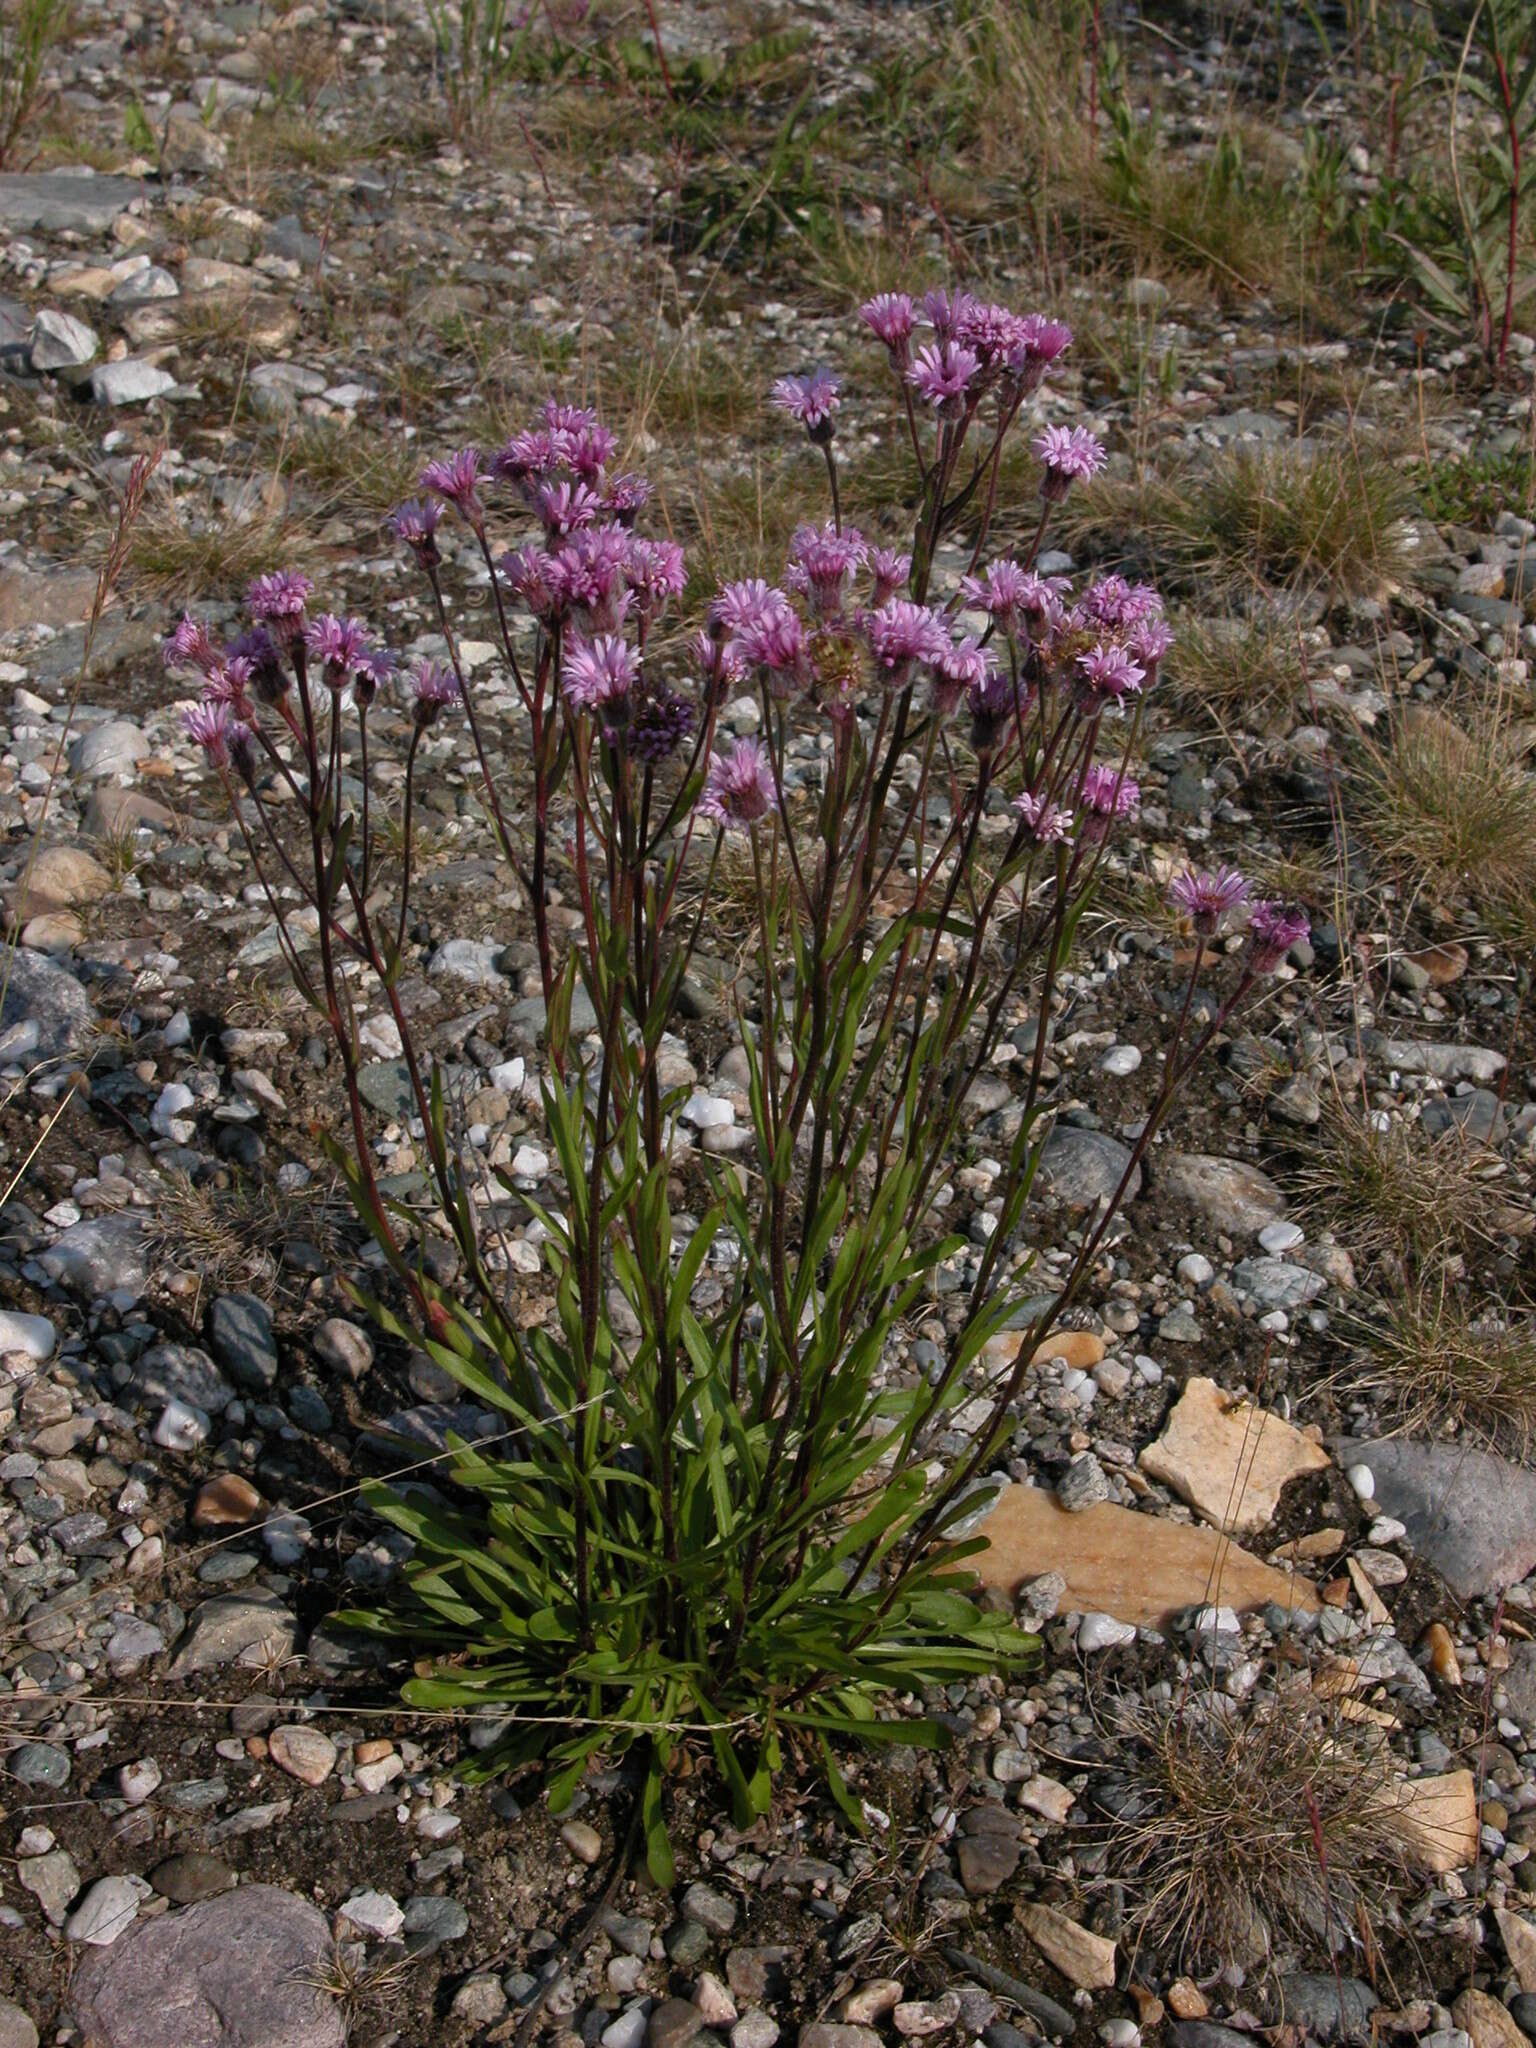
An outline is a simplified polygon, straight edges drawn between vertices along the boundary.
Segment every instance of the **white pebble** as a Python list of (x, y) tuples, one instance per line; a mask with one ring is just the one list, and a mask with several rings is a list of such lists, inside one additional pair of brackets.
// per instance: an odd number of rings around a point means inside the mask
[(1099, 1063), (1100, 1071), (1112, 1077), (1123, 1077), (1134, 1073), (1142, 1063), (1142, 1054), (1139, 1048), (1133, 1044), (1117, 1044), (1109, 1048), (1103, 1055)]
[(1179, 1260), (1176, 1269), (1178, 1277), (1187, 1285), (1198, 1288), (1208, 1285), (1215, 1276), (1215, 1268), (1203, 1254), (1189, 1253)]
[(734, 1124), (734, 1108), (729, 1100), (696, 1091), (685, 1104), (681, 1113), (683, 1118), (699, 1130), (728, 1127)]
[(1347, 1468), (1345, 1477), (1358, 1498), (1364, 1503), (1374, 1498), (1375, 1492), (1374, 1475), (1370, 1467), (1364, 1464), (1356, 1464)]
[(542, 1180), (548, 1172), (550, 1162), (547, 1154), (536, 1146), (520, 1145), (513, 1157), (510, 1169), (515, 1179)]
[(1304, 1243), (1305, 1238), (1303, 1230), (1293, 1222), (1277, 1220), (1264, 1226), (1258, 1233), (1258, 1243), (1266, 1253), (1277, 1256), (1290, 1252)]
[(1398, 1519), (1381, 1514), (1373, 1522), (1368, 1533), (1367, 1542), (1374, 1546), (1386, 1547), (1401, 1541), (1407, 1534), (1406, 1525)]
[(163, 1448), (180, 1451), (189, 1450), (206, 1441), (211, 1431), (210, 1419), (203, 1411), (173, 1398), (166, 1405), (153, 1431), (154, 1442)]
[(1136, 1630), (1134, 1626), (1122, 1622), (1107, 1613), (1091, 1612), (1082, 1616), (1076, 1639), (1078, 1649), (1086, 1654), (1124, 1645), (1135, 1640)]

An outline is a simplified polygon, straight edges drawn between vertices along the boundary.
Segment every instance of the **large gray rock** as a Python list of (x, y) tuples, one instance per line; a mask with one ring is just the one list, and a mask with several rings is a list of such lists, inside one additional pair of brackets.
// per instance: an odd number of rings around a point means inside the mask
[(141, 187), (131, 179), (57, 172), (0, 175), (0, 227), (14, 231), (104, 233), (140, 197)]
[(68, 1227), (39, 1258), (48, 1278), (92, 1299), (117, 1292), (139, 1299), (148, 1283), (148, 1264), (143, 1226), (133, 1216), (123, 1213), (84, 1219)]
[(82, 367), (92, 361), (98, 352), (99, 340), (93, 328), (77, 317), (58, 309), (46, 308), (39, 311), (33, 329), (30, 351), (31, 366), (35, 371), (45, 372)]
[(271, 1311), (259, 1298), (244, 1292), (217, 1297), (210, 1312), (208, 1331), (211, 1350), (221, 1366), (238, 1385), (256, 1393), (269, 1390), (277, 1377), (278, 1361)]
[(131, 773), (138, 762), (150, 753), (150, 745), (138, 726), (125, 719), (112, 719), (96, 726), (82, 735), (71, 745), (69, 757), (71, 770), (76, 776), (86, 779), (109, 775)]
[(204, 1602), (195, 1614), (187, 1640), (170, 1667), (171, 1678), (193, 1676), (238, 1660), (243, 1666), (261, 1666), (280, 1663), (291, 1653), (296, 1639), (295, 1619), (273, 1592), (261, 1587), (217, 1597)]
[[(1046, 1141), (1038, 1172), (1038, 1186), (1070, 1208), (1088, 1208), (1112, 1195), (1131, 1160), (1131, 1149), (1106, 1133), (1058, 1123)], [(1137, 1166), (1127, 1186), (1125, 1200), (1134, 1200), (1141, 1188), (1141, 1168)]]
[(30, 1058), (57, 1059), (82, 1049), (95, 1027), (94, 1009), (87, 991), (76, 978), (40, 952), (18, 946), (0, 972), (4, 992), (0, 1007), (0, 1043), (6, 1063), (26, 1063)]
[(80, 1967), (70, 1993), (71, 2013), (91, 2048), (346, 2048), (341, 2013), (319, 1988), (333, 1949), (326, 1920), (314, 1905), (274, 1886), (248, 1885), (200, 1904), (137, 1923), (111, 1947), (93, 1952)]
[(91, 373), (91, 391), (96, 403), (108, 406), (142, 403), (164, 395), (177, 387), (174, 376), (154, 365), (131, 357), (98, 365)]
[(1407, 1074), (1426, 1075), (1444, 1081), (1468, 1080), (1482, 1085), (1495, 1081), (1506, 1065), (1506, 1056), (1495, 1049), (1460, 1043), (1400, 1039), (1369, 1029), (1363, 1035), (1364, 1047), (1376, 1066), (1394, 1068)]
[(1174, 1154), (1157, 1162), (1154, 1179), (1159, 1192), (1198, 1209), (1216, 1229), (1235, 1236), (1252, 1235), (1285, 1213), (1286, 1198), (1270, 1177), (1248, 1162), (1205, 1154)]
[(0, 2048), (38, 2048), (39, 2035), (35, 2024), (22, 2008), (0, 1997)]
[(1338, 1461), (1343, 1468), (1363, 1463), (1374, 1473), (1376, 1509), (1404, 1522), (1410, 1547), (1438, 1571), (1462, 1600), (1493, 1594), (1522, 1579), (1536, 1567), (1536, 1476), (1493, 1454), (1448, 1444), (1426, 1445), (1402, 1438), (1363, 1442), (1348, 1440), (1337, 1446)]

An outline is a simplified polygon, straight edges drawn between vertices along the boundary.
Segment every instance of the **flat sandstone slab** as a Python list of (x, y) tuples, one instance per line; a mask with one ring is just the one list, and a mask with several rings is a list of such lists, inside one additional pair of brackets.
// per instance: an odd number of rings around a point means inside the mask
[(1215, 1526), (1241, 1536), (1253, 1535), (1270, 1524), (1284, 1486), (1292, 1479), (1329, 1466), (1328, 1452), (1278, 1416), (1226, 1393), (1208, 1378), (1192, 1376), (1169, 1418), (1161, 1436), (1142, 1452), (1139, 1462), (1146, 1474), (1168, 1485)]
[(1046, 1573), (1059, 1572), (1066, 1581), (1063, 1609), (1109, 1614), (1123, 1622), (1161, 1627), (1172, 1614), (1209, 1601), (1245, 1611), (1273, 1601), (1293, 1611), (1316, 1612), (1320, 1604), (1314, 1587), (1304, 1578), (1266, 1564), (1209, 1527), (1179, 1523), (1105, 1503), (1072, 1514), (1043, 1489), (1009, 1484), (980, 1528), (989, 1548), (969, 1561), (985, 1585), (1013, 1595), (1024, 1582)]

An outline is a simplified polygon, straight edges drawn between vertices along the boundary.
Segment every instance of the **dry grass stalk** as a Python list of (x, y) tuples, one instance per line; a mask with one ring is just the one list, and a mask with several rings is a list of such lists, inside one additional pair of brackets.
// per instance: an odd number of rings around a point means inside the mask
[(1400, 1117), (1376, 1122), (1370, 1113), (1339, 1100), (1325, 1101), (1323, 1118), (1307, 1148), (1307, 1159), (1291, 1178), (1304, 1209), (1325, 1219), (1353, 1250), (1373, 1259), (1404, 1261), (1414, 1268), (1444, 1253), (1490, 1242), (1498, 1209), (1490, 1201), (1488, 1178), (1499, 1166), (1497, 1156), (1455, 1128), (1433, 1137)]
[(1467, 1435), (1524, 1461), (1536, 1440), (1536, 1325), (1529, 1316), (1504, 1317), (1475, 1311), (1443, 1284), (1388, 1304), (1385, 1320), (1365, 1326), (1363, 1353), (1355, 1383), (1364, 1392), (1385, 1397), (1396, 1407), (1398, 1426), (1416, 1436)]

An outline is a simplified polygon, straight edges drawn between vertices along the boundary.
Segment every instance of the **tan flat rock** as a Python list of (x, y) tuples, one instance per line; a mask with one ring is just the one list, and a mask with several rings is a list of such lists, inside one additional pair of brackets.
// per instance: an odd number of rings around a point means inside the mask
[(1406, 1851), (1421, 1868), (1438, 1875), (1464, 1868), (1476, 1859), (1480, 1840), (1479, 1818), (1473, 1773), (1466, 1768), (1435, 1777), (1400, 1781), (1393, 1794), (1393, 1809)]
[(1078, 1925), (1065, 1915), (1045, 1905), (1033, 1904), (1018, 1908), (1016, 1918), (1049, 1961), (1079, 1990), (1112, 1989), (1115, 1982), (1116, 1943)]
[(1105, 1502), (1070, 1514), (1044, 1489), (1009, 1484), (980, 1528), (988, 1547), (969, 1562), (984, 1584), (1014, 1595), (1027, 1580), (1056, 1571), (1067, 1581), (1063, 1609), (1110, 1614), (1122, 1622), (1160, 1627), (1172, 1613), (1209, 1601), (1245, 1611), (1273, 1601), (1292, 1610), (1315, 1612), (1319, 1604), (1314, 1586), (1304, 1577), (1270, 1566), (1208, 1527), (1175, 1522)]
[(1474, 2048), (1528, 2048), (1524, 2034), (1506, 2007), (1490, 1994), (1470, 1987), (1456, 2001), (1452, 2008), (1452, 2018), (1470, 2036)]
[(1523, 1992), (1536, 1994), (1536, 1924), (1506, 1908), (1495, 1908), (1495, 1917), (1507, 1956)]
[(1252, 1535), (1267, 1526), (1275, 1513), (1283, 1487), (1292, 1479), (1327, 1467), (1331, 1462), (1326, 1451), (1287, 1422), (1247, 1400), (1232, 1397), (1207, 1378), (1192, 1375), (1158, 1440), (1141, 1452), (1140, 1466), (1149, 1476), (1168, 1485), (1209, 1521), (1235, 1535)]

